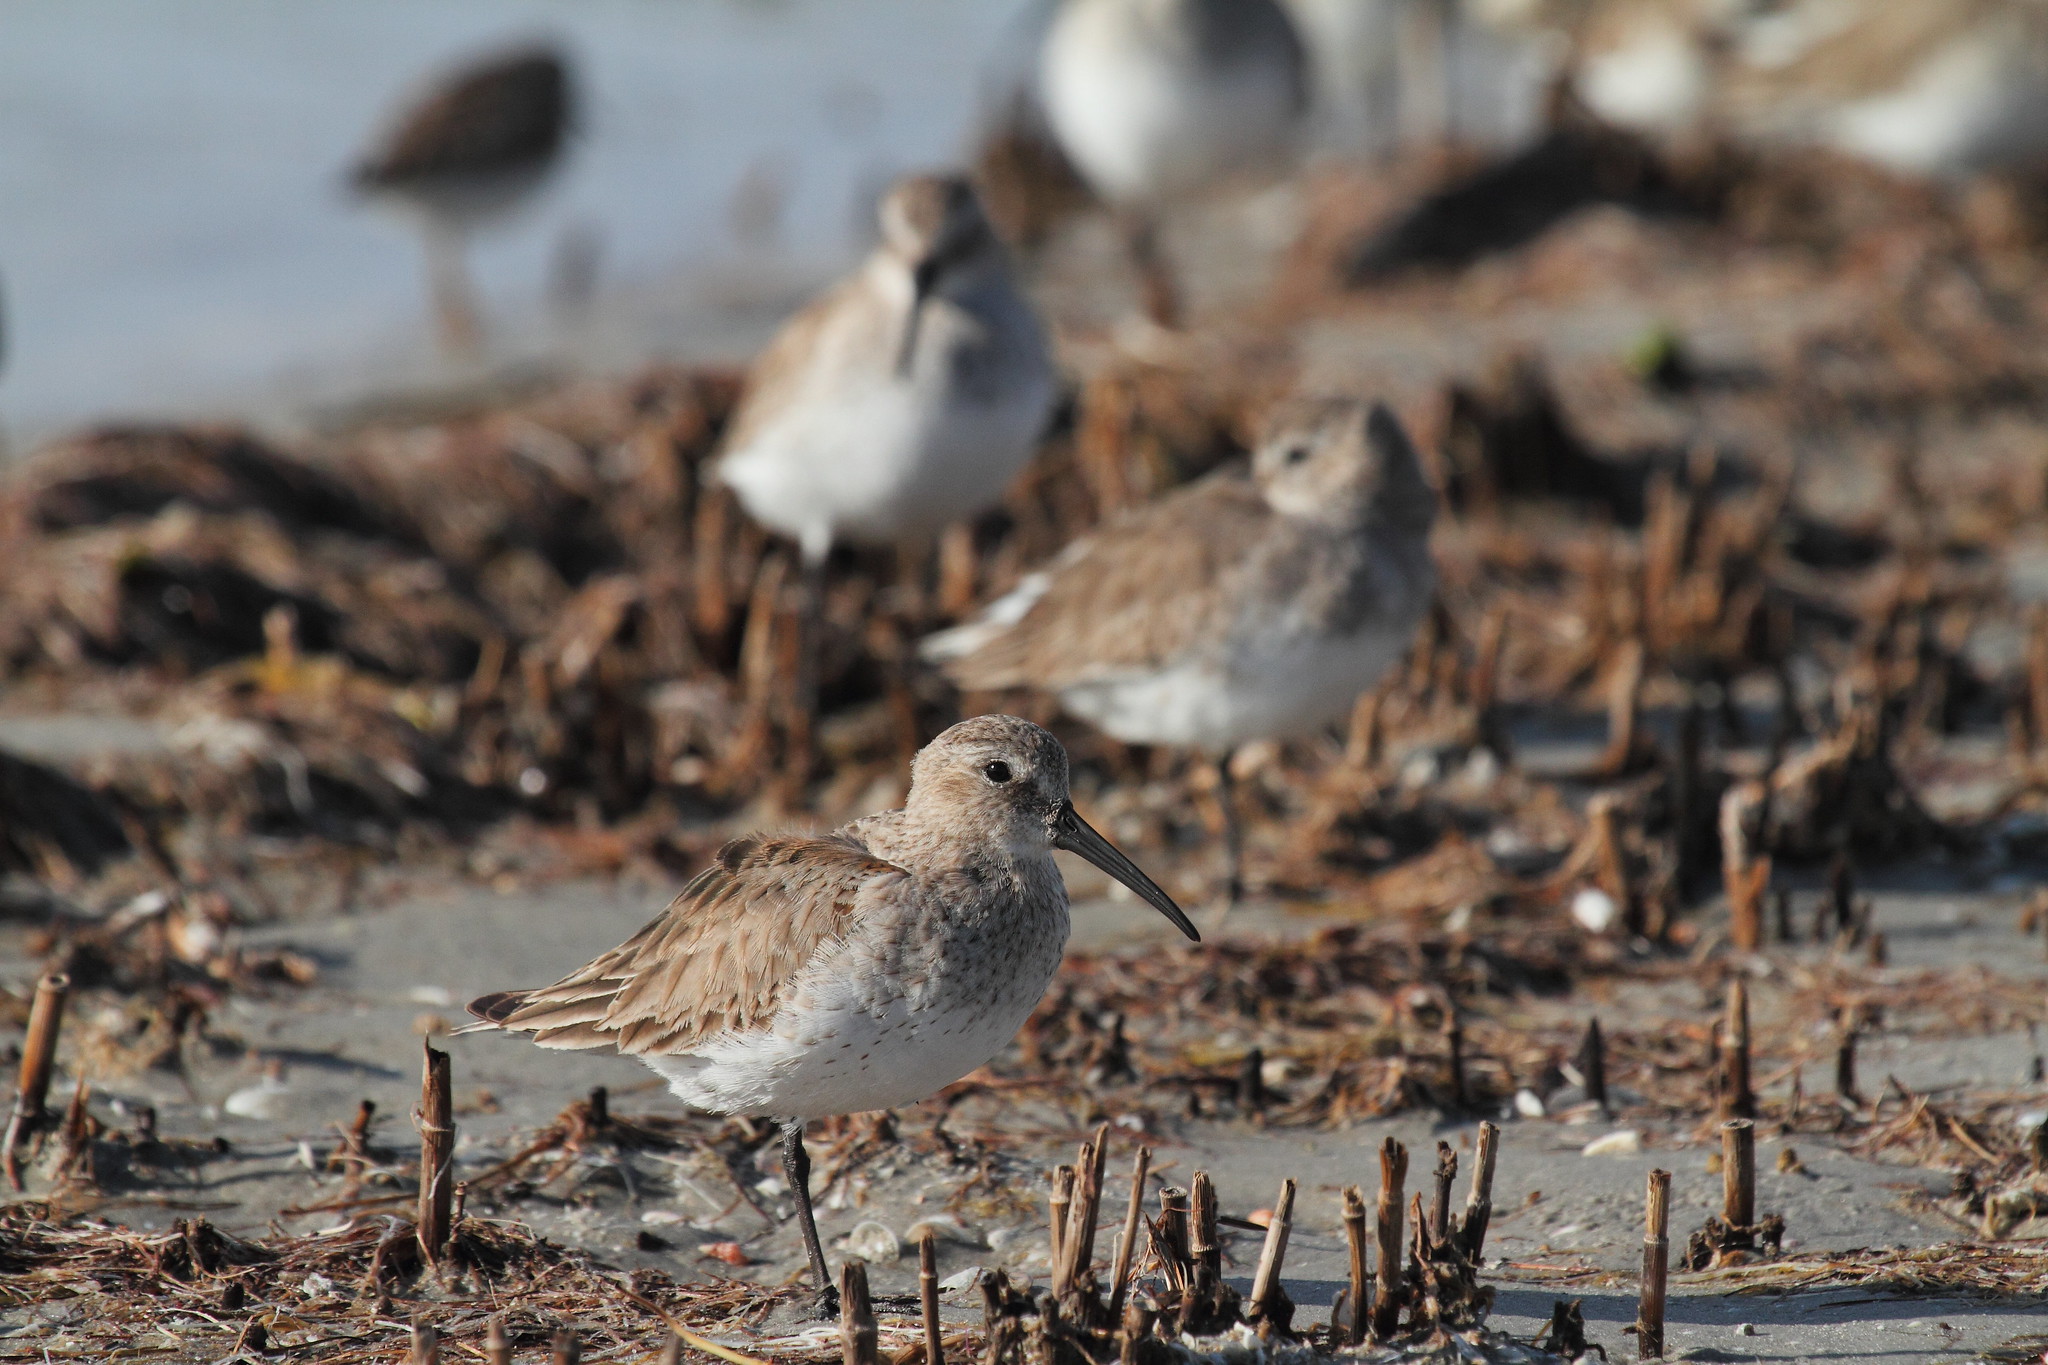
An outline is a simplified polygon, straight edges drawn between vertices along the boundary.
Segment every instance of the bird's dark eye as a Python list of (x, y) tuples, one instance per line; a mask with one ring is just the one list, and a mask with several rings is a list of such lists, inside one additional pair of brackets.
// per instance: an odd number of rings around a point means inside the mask
[(1285, 463), (1291, 466), (1298, 465), (1306, 461), (1310, 453), (1309, 447), (1305, 445), (1297, 445), (1288, 449), (1284, 456)]
[(1012, 779), (1012, 772), (1010, 766), (1005, 762), (998, 760), (986, 764), (983, 769), (984, 776), (993, 784), (1006, 784)]

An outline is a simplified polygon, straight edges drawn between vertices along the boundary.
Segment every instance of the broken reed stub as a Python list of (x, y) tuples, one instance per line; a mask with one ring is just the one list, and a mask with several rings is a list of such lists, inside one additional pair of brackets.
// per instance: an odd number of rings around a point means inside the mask
[(1274, 1305), (1292, 1222), (1297, 1189), (1297, 1182), (1291, 1177), (1283, 1180), (1273, 1208), (1254, 1279), (1248, 1316), (1257, 1319), (1267, 1317)]
[(865, 1262), (857, 1258), (850, 1258), (842, 1265), (840, 1293), (842, 1353), (843, 1365), (878, 1365), (878, 1326), (873, 1310)]
[(18, 1192), (23, 1189), (17, 1164), (17, 1150), (21, 1140), (47, 1120), (47, 1095), (54, 1069), (54, 1059), (70, 982), (68, 975), (48, 972), (38, 980), (32, 1002), (27, 1034), (24, 1040), (17, 1089), (4, 1136), (0, 1141), (0, 1160), (10, 1187)]
[(1721, 1125), (1724, 1193), (1723, 1221), (1728, 1225), (1731, 1242), (1746, 1246), (1752, 1244), (1755, 1221), (1755, 1124), (1750, 1119), (1732, 1119)]
[(416, 1230), (421, 1252), (429, 1263), (439, 1262), (451, 1234), (454, 1186), (453, 1166), (456, 1132), (452, 1114), (452, 1077), (449, 1054), (434, 1049), (430, 1043), (425, 1045), (421, 1105), (416, 1117), (421, 1139)]
[(1578, 1055), (1577, 1064), (1582, 1076), (1585, 1099), (1599, 1108), (1603, 1115), (1611, 1112), (1606, 1080), (1604, 1039), (1598, 1019), (1594, 1016), (1590, 1018)]
[(921, 1317), (924, 1336), (924, 1365), (944, 1365), (942, 1327), (939, 1310), (939, 1291), (936, 1254), (936, 1235), (928, 1226), (919, 1238), (919, 1286)]
[(1137, 1238), (1143, 1221), (1143, 1201), (1151, 1154), (1149, 1147), (1140, 1146), (1134, 1159), (1130, 1193), (1124, 1222), (1113, 1263), (1111, 1295), (1107, 1317), (1112, 1323), (1121, 1321), (1135, 1255)]
[(1440, 1140), (1437, 1144), (1437, 1162), (1434, 1172), (1434, 1191), (1429, 1214), (1428, 1226), (1432, 1244), (1442, 1245), (1446, 1240), (1449, 1230), (1451, 1194), (1458, 1168), (1458, 1159), (1455, 1151), (1448, 1142)]
[(1462, 1249), (1475, 1267), (1481, 1265), (1484, 1244), (1492, 1209), (1491, 1195), (1497, 1158), (1500, 1128), (1490, 1121), (1482, 1121), (1479, 1126), (1472, 1182), (1460, 1231)]
[(1668, 1223), (1671, 1174), (1657, 1168), (1648, 1175), (1642, 1276), (1637, 1324), (1637, 1346), (1639, 1357), (1646, 1359), (1662, 1358), (1664, 1352), (1664, 1325), (1669, 1252)]
[(1109, 1128), (1105, 1124), (1099, 1126), (1092, 1140), (1082, 1145), (1076, 1162), (1072, 1201), (1066, 1217), (1066, 1229), (1054, 1267), (1054, 1291), (1064, 1297), (1092, 1264), (1100, 1210), (1105, 1159)]
[(488, 1321), (484, 1347), (484, 1354), (487, 1365), (511, 1365), (513, 1357), (512, 1343), (505, 1327), (502, 1315), (494, 1315)]
[(1359, 1186), (1350, 1185), (1342, 1191), (1342, 1205), (1349, 1257), (1348, 1302), (1345, 1320), (1340, 1324), (1333, 1313), (1333, 1328), (1342, 1344), (1356, 1345), (1364, 1343), (1369, 1326), (1372, 1295), (1367, 1244), (1367, 1209)]
[(428, 1325), (422, 1316), (414, 1314), (410, 1326), (410, 1348), (409, 1359), (410, 1365), (440, 1365), (441, 1358), (439, 1337), (435, 1329)]
[(1180, 1268), (1187, 1268), (1191, 1263), (1189, 1228), (1189, 1195), (1186, 1189), (1176, 1186), (1163, 1186), (1159, 1195), (1161, 1209), (1160, 1228), (1166, 1243), (1165, 1249)]
[(551, 1344), (551, 1357), (553, 1365), (579, 1365), (581, 1357), (580, 1340), (572, 1329), (563, 1326), (554, 1332)]
[(1221, 1275), (1221, 1248), (1217, 1197), (1212, 1177), (1204, 1170), (1197, 1170), (1191, 1182), (1189, 1232), (1190, 1257), (1196, 1267), (1214, 1276)]
[(1757, 1110), (1752, 1086), (1750, 1013), (1746, 982), (1739, 975), (1729, 983), (1725, 1021), (1722, 1036), (1721, 1116), (1726, 1119), (1755, 1117)]
[(1376, 1341), (1386, 1341), (1396, 1333), (1403, 1300), (1401, 1247), (1403, 1224), (1403, 1197), (1408, 1159), (1406, 1149), (1391, 1136), (1384, 1141), (1380, 1154), (1381, 1184), (1376, 1213), (1376, 1237), (1378, 1257), (1378, 1279), (1371, 1318), (1371, 1338)]
[(1051, 1262), (1057, 1271), (1065, 1262), (1069, 1217), (1074, 1196), (1075, 1170), (1072, 1165), (1057, 1165), (1052, 1174), (1052, 1187), (1049, 1201), (1050, 1213), (1050, 1244)]

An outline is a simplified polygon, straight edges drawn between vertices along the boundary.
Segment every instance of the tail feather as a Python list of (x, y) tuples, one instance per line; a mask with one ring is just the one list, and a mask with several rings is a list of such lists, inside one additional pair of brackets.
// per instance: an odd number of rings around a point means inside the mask
[(481, 995), (467, 1004), (467, 1011), (483, 1022), (478, 1025), (465, 1026), (463, 1031), (480, 1030), (486, 1027), (502, 1026), (518, 1008), (526, 1002), (529, 993), (522, 991), (501, 991)]
[(1025, 576), (1009, 593), (987, 606), (979, 615), (965, 623), (926, 637), (919, 645), (920, 656), (927, 662), (938, 664), (957, 663), (975, 654), (1007, 632), (1026, 616), (1051, 586), (1052, 574), (1040, 571)]

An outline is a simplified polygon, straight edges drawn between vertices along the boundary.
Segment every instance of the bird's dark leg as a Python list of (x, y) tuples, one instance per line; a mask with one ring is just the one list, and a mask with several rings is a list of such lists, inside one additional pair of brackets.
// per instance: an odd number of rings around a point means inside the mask
[(1170, 265), (1166, 259), (1160, 242), (1156, 220), (1143, 210), (1126, 213), (1121, 224), (1127, 252), (1138, 278), (1144, 312), (1153, 323), (1165, 328), (1179, 328), (1182, 320), (1182, 300)]
[(1210, 925), (1220, 929), (1225, 918), (1239, 903), (1243, 889), (1243, 842), (1235, 795), (1235, 784), (1230, 765), (1231, 754), (1225, 751), (1215, 762), (1215, 796), (1220, 816), (1225, 868), (1221, 896), (1210, 916)]
[(834, 1319), (838, 1314), (838, 1296), (819, 1240), (809, 1188), (810, 1163), (804, 1144), (804, 1123), (800, 1120), (789, 1120), (782, 1125), (784, 1173), (790, 1184), (795, 1197), (800, 1225), (814, 1283), (817, 1289), (816, 1311), (819, 1318)]
[(785, 758), (785, 778), (791, 803), (800, 805), (816, 764), (815, 738), (820, 702), (822, 645), (828, 547), (815, 548), (807, 543), (803, 548), (796, 615), (796, 653), (787, 726), (788, 748)]
[(430, 224), (425, 238), (429, 281), (437, 327), (444, 354), (456, 360), (473, 360), (481, 350), (482, 332), (475, 291), (467, 268), (465, 236), (453, 226)]

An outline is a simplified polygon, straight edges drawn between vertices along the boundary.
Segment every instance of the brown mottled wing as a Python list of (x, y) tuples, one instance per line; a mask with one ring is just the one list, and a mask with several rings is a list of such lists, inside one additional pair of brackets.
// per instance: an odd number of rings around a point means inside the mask
[(862, 892), (908, 873), (842, 839), (793, 838), (741, 839), (722, 847), (713, 865), (690, 882), (662, 914), (621, 945), (554, 985), (530, 991), (492, 994), (471, 1002), (471, 1013), (504, 1029), (531, 1033), (539, 1045), (569, 1049), (611, 1046), (626, 1054), (681, 1053), (727, 1029), (762, 1026), (775, 1014), (793, 980), (823, 945), (846, 934)]
[[(753, 362), (735, 412), (728, 423), (720, 448), (727, 453), (746, 449), (766, 426), (790, 412), (823, 363), (823, 351), (839, 351), (866, 341), (876, 348), (875, 355), (889, 356), (885, 325), (876, 308), (841, 302), (846, 296), (864, 293), (869, 284), (858, 271), (814, 299), (787, 320)], [(880, 373), (885, 362), (870, 358), (869, 365)]]
[(1198, 644), (1225, 640), (1239, 608), (1233, 588), (1265, 533), (1271, 510), (1247, 478), (1224, 472), (1126, 514), (1075, 545), (1046, 568), (1052, 582), (1020, 620), (947, 668), (962, 687), (980, 690), (1020, 687), (1056, 688), (1167, 665)]
[(513, 170), (544, 161), (557, 152), (571, 120), (569, 80), (563, 59), (551, 50), (514, 53), (460, 73), (414, 109), (390, 136), (382, 149), (355, 171), (358, 185), (365, 189), (396, 186), (451, 174), (483, 174)]

